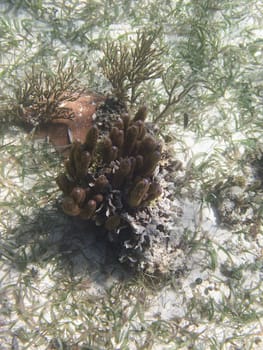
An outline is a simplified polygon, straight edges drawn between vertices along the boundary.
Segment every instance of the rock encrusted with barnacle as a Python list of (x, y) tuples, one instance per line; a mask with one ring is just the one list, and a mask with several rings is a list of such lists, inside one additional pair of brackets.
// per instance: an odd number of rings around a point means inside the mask
[(93, 221), (98, 225), (103, 226), (109, 240), (117, 245), (119, 249), (119, 257), (121, 261), (137, 262), (140, 255), (150, 242), (149, 233), (145, 228), (150, 221), (146, 207), (162, 194), (162, 189), (156, 177), (158, 166), (162, 156), (162, 148), (160, 142), (147, 132), (145, 121), (147, 112), (146, 107), (141, 107), (133, 118), (126, 112), (113, 123), (110, 132), (101, 136), (98, 128), (95, 124), (89, 129), (84, 143), (74, 142), (69, 157), (65, 163), (65, 172), (60, 174), (57, 178), (58, 186), (63, 192), (62, 208), (66, 214)]

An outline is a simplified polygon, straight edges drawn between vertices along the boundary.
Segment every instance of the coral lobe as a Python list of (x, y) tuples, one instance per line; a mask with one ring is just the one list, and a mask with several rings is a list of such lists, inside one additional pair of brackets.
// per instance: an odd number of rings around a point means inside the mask
[(161, 194), (161, 187), (155, 179), (154, 174), (161, 157), (161, 147), (159, 142), (147, 132), (144, 121), (147, 113), (146, 107), (141, 107), (132, 120), (129, 114), (123, 114), (114, 122), (108, 134), (100, 137), (98, 126), (92, 126), (88, 131), (84, 143), (74, 142), (71, 149), (69, 157), (65, 162), (65, 172), (57, 177), (57, 182), (64, 195), (62, 206), (65, 213), (72, 216), (78, 216), (84, 219), (92, 220), (104, 227), (105, 231), (119, 233), (119, 235), (113, 235), (121, 240), (120, 232), (125, 228), (126, 232), (130, 230), (130, 238), (136, 238), (126, 214), (127, 212), (130, 216), (143, 209)]

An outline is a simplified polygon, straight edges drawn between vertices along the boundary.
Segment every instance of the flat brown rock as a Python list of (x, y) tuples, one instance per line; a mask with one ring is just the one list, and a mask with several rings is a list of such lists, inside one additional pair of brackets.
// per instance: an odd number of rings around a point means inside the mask
[(48, 139), (59, 152), (63, 152), (72, 142), (77, 141), (84, 142), (88, 130), (93, 123), (93, 116), (99, 104), (105, 100), (105, 96), (91, 93), (84, 93), (72, 101), (65, 101), (58, 107), (61, 108), (66, 109), (72, 114), (72, 118), (56, 118), (47, 123), (40, 125), (33, 136), (37, 139)]

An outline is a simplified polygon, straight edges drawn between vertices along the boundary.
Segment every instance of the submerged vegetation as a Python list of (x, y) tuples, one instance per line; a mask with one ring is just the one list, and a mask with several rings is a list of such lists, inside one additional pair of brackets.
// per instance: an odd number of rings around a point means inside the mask
[(155, 79), (160, 78), (163, 72), (164, 68), (162, 64), (162, 57), (165, 52), (164, 47), (157, 46), (161, 34), (159, 29), (158, 31), (146, 32), (137, 32), (134, 40), (128, 38), (127, 42), (123, 42), (123, 40), (113, 41), (107, 41), (103, 48), (104, 57), (100, 60), (100, 65), (105, 76), (110, 82), (112, 86), (114, 95), (118, 98), (123, 101), (127, 100), (130, 105), (134, 105), (140, 95), (143, 94), (143, 88), (139, 89), (143, 82)]
[(72, 118), (70, 111), (62, 107), (62, 103), (66, 101), (73, 101), (77, 99), (82, 89), (77, 84), (77, 68), (71, 62), (67, 68), (64, 63), (60, 61), (55, 71), (45, 72), (38, 66), (32, 66), (31, 71), (25, 73), (24, 80), (17, 82), (18, 86), (14, 86), (14, 104), (11, 109), (17, 118), (22, 122), (31, 126), (31, 127), (46, 123), (56, 118)]
[[(42, 106), (30, 121), (35, 125), (57, 115), (56, 101), (70, 98), (64, 91), (79, 93), (79, 87), (105, 93), (110, 91), (126, 101), (126, 105), (135, 111), (142, 104), (147, 104), (149, 122), (154, 121), (155, 129), (167, 144), (169, 157), (175, 154), (184, 164), (179, 175), (171, 172), (173, 180), (167, 186), (161, 182), (165, 194), (171, 193), (176, 204), (172, 212), (183, 221), (163, 219), (175, 236), (182, 228), (182, 239), (176, 243), (176, 267), (165, 281), (153, 275), (140, 274), (132, 277), (112, 260), (111, 250), (78, 223), (61, 212), (56, 202), (59, 194), (54, 178), (65, 169), (60, 158), (48, 144), (33, 144), (25, 133), (9, 124), (1, 123), (0, 153), (1, 210), (0, 231), (1, 250), (0, 263), (0, 341), (3, 349), (79, 349), (170, 349), (259, 349), (262, 345), (262, 162), (262, 5), (260, 0), (242, 1), (186, 0), (161, 2), (151, 1), (90, 1), (70, 0), (14, 1), (1, 1), (0, 36), (0, 74), (1, 78), (0, 107), (1, 121), (10, 120), (11, 113), (38, 103)], [(123, 199), (133, 205), (136, 201), (131, 200), (132, 185)], [(164, 262), (167, 256), (162, 253), (159, 258)], [(63, 67), (65, 61), (75, 63)], [(114, 222), (103, 222), (108, 227)], [(163, 231), (162, 222), (157, 229)], [(142, 44), (148, 45), (147, 53)], [(239, 220), (240, 212), (245, 221)]]

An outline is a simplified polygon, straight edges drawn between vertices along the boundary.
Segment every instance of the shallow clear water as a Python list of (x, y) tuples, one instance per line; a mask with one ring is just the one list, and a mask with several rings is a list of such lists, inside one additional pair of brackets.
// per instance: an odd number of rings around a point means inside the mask
[[(63, 215), (57, 202), (59, 195), (54, 179), (62, 166), (62, 161), (50, 145), (34, 143), (24, 131), (10, 123), (1, 126), (0, 195), (0, 254), (0, 349), (71, 349), (78, 344), (79, 348), (106, 349), (259, 349), (262, 344), (262, 331), (260, 325), (262, 314), (262, 111), (262, 59), (263, 7), (261, 1), (140, 1), (43, 1), (1, 1), (0, 34), (1, 118), (6, 121), (11, 115), (10, 109), (16, 100), (15, 90), (33, 68), (46, 72), (52, 71), (62, 60), (66, 67), (71, 61), (80, 67), (78, 77), (81, 85), (101, 93), (109, 92), (112, 86), (103, 73), (99, 64), (106, 39), (131, 43), (136, 37), (136, 30), (152, 31), (161, 28), (156, 46), (166, 46), (161, 61), (164, 68), (163, 77), (145, 82), (140, 87), (137, 105), (144, 103), (148, 105), (150, 117), (157, 124), (173, 155), (183, 163), (183, 171), (176, 175), (177, 186), (169, 188), (182, 214), (180, 225), (174, 223), (175, 232), (184, 230), (183, 245), (178, 248), (177, 269), (163, 282), (154, 277), (146, 282), (145, 275), (133, 278), (115, 261), (105, 264), (105, 246), (91, 235), (84, 235), (87, 228), (72, 226), (71, 220)], [(237, 186), (243, 191), (236, 211), (228, 211)]]

